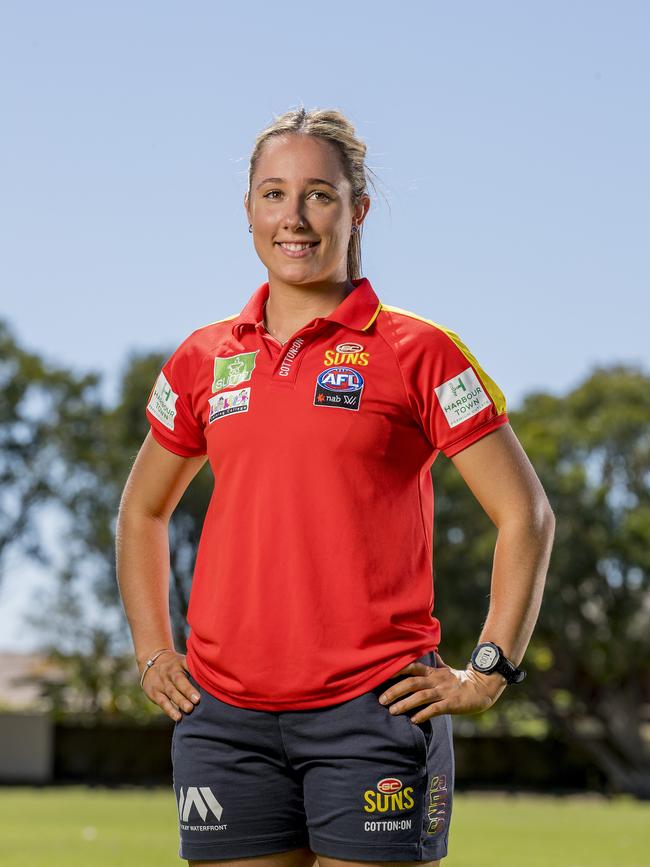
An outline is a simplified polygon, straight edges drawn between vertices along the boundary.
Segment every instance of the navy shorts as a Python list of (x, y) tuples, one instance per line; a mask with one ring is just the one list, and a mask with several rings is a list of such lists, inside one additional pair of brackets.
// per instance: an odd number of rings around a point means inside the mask
[[(446, 856), (455, 776), (451, 716), (441, 714), (416, 725), (410, 718), (418, 709), (394, 715), (377, 700), (385, 689), (408, 676), (404, 674), (391, 677), (369, 691), (341, 703), (315, 709), (274, 712), (237, 707), (210, 695), (191, 679), (201, 695), (199, 704), (175, 724), (172, 743), (173, 779), (180, 824), (180, 857), (190, 860), (218, 860), (277, 853), (308, 846), (316, 855), (362, 861), (433, 860)], [(436, 667), (433, 650), (417, 660)]]

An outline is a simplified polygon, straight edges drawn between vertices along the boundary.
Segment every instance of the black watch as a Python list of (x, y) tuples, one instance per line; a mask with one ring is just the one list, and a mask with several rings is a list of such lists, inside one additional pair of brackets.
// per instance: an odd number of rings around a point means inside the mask
[(500, 647), (491, 642), (483, 642), (476, 646), (471, 655), (471, 665), (477, 671), (484, 674), (490, 674), (494, 672), (500, 673), (506, 680), (509, 684), (514, 683), (520, 683), (526, 677), (526, 672), (522, 669), (518, 668), (510, 661), (505, 656)]

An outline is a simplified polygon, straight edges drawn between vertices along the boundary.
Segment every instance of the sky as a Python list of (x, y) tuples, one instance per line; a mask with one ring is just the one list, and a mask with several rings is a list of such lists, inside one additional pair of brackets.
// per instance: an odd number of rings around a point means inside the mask
[[(255, 252), (243, 207), (250, 150), (259, 131), (289, 108), (337, 108), (349, 118), (368, 147), (367, 164), (379, 179), (363, 232), (363, 272), (381, 299), (456, 330), (514, 407), (532, 390), (565, 394), (599, 365), (628, 363), (650, 368), (648, 330), (650, 268), (650, 5), (642, 1), (414, 2), (399, 5), (335, 0), (309, 8), (286, 2), (234, 4), (211, 2), (44, 2), (1, 0), (0, 19), (0, 312), (23, 347), (78, 372), (101, 372), (106, 403), (113, 402), (130, 352), (172, 352), (194, 328), (238, 312), (268, 275)], [(14, 564), (0, 589), (0, 649), (30, 649), (37, 639), (20, 619), (46, 578), (28, 564)]]

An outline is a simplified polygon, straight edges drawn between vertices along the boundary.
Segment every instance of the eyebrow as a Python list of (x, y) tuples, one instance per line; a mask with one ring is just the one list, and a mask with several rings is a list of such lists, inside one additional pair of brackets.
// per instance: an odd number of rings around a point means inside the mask
[[(306, 178), (305, 181), (307, 183), (324, 184), (331, 187), (338, 192), (338, 188), (333, 184), (325, 179), (317, 178)], [(285, 179), (278, 177), (270, 177), (261, 181), (257, 184), (256, 189), (257, 189), (265, 183), (269, 182), (278, 183), (284, 183)]]

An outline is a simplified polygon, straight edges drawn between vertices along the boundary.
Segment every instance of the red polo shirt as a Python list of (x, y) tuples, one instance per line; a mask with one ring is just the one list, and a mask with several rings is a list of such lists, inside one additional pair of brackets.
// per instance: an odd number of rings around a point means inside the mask
[(451, 456), (508, 421), (504, 396), (455, 333), (414, 313), (381, 303), (367, 278), (362, 279), (330, 315), (312, 320), (282, 345), (263, 329), (263, 305), (269, 294), (268, 283), (261, 284), (240, 313), (194, 330), (168, 359), (151, 391), (146, 413), (154, 437), (164, 447), (181, 456), (208, 455), (215, 482), (197, 552), (189, 609), (188, 666), (202, 687), (222, 700), (236, 706), (275, 711), (321, 707), (347, 700), (369, 690), (440, 643), (440, 623), (433, 615), (433, 493), (430, 468), (439, 451)]

